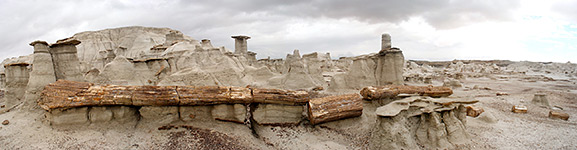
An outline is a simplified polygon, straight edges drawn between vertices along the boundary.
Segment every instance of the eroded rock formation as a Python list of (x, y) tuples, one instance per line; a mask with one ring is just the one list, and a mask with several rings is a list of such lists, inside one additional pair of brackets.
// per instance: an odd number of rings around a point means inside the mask
[(478, 102), (473, 100), (443, 99), (433, 99), (417, 97), (412, 97), (392, 102), (384, 106), (377, 108), (376, 113), (378, 117), (377, 122), (370, 139), (370, 149), (444, 149), (453, 148), (455, 144), (461, 144), (470, 140), (470, 137), (466, 131), (465, 122), (466, 124), (466, 110), (463, 104), (469, 104)]

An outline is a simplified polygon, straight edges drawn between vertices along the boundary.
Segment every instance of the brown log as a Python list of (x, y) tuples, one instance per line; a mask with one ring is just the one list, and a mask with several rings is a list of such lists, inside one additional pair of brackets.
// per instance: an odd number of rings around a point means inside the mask
[(450, 88), (446, 87), (421, 86), (414, 86), (394, 85), (390, 85), (386, 86), (371, 86), (363, 88), (360, 92), (364, 99), (369, 100), (373, 100), (391, 98), (396, 98), (400, 94), (418, 94), (422, 96), (439, 97), (445, 97), (449, 96), (453, 94), (453, 92)]
[(226, 87), (218, 86), (178, 86), (177, 90), (178, 92), (180, 102), (179, 105), (206, 105), (223, 104), (228, 103), (230, 95), (230, 88)]
[(83, 82), (78, 82), (63, 80), (58, 80), (57, 82), (47, 85), (41, 94), (41, 98), (38, 103), (43, 108), (47, 110), (57, 108), (81, 106), (88, 105), (96, 103), (91, 101), (85, 101), (77, 100), (73, 99), (77, 94), (84, 90), (88, 89), (92, 84)]
[(363, 107), (361, 97), (357, 94), (349, 94), (345, 95), (330, 96), (321, 98), (310, 99), (308, 109), (308, 113), (309, 120), (313, 125), (331, 121), (360, 116), (362, 113)]
[(309, 96), (308, 92), (304, 91), (296, 91), (277, 89), (260, 89), (254, 88), (256, 89), (252, 89), (252, 91), (253, 101), (257, 103), (279, 104), (299, 105), (308, 103), (309, 101)]

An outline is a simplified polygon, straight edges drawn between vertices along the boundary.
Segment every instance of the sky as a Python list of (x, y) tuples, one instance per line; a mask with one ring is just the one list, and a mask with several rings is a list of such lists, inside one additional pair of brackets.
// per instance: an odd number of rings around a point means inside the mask
[(48, 1), (32, 0), (0, 0), (0, 59), (30, 54), (34, 51), (28, 44), (35, 40), (43, 40), (51, 43), (84, 31), (90, 31), (129, 26), (166, 27), (180, 31), (187, 35), (196, 39), (210, 39), (214, 46), (223, 46), (234, 50), (234, 41), (230, 35), (247, 35), (252, 37), (248, 42), (248, 49), (257, 53), (257, 58), (283, 58), (297, 48), (303, 54), (314, 52), (331, 53), (331, 57), (353, 56), (378, 52), (380, 48), (381, 34), (388, 33), (392, 36), (392, 45), (401, 49), (406, 59), (435, 61), (461, 59), (532, 61), (551, 62), (577, 62), (577, 4), (577, 0), (387, 0), (294, 0), (290, 1), (278, 0), (159, 0), (77, 0), (73, 1), (53, 0)]

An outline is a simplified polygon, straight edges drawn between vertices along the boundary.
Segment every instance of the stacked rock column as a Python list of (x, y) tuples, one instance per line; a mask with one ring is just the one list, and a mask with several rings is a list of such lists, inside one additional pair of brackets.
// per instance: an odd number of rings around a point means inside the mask
[[(47, 85), (56, 81), (53, 62), (52, 57), (49, 52), (48, 42), (42, 41), (35, 41), (29, 44), (34, 47), (34, 51), (32, 63), (32, 70), (30, 73), (30, 77), (25, 95), (25, 103), (30, 104), (35, 103), (40, 97), (40, 93), (44, 88)], [(27, 105), (32, 106), (34, 105)]]
[(403, 84), (403, 76), (402, 78), (404, 63), (404, 57), (401, 50), (397, 48), (391, 48), (391, 38), (389, 34), (383, 34), (382, 37), (381, 51), (377, 55), (376, 61), (377, 63), (377, 67), (375, 72), (376, 74), (377, 85), (386, 85), (390, 84), (399, 85)]
[(79, 60), (77, 56), (77, 52), (76, 45), (80, 44), (80, 41), (76, 40), (68, 40), (64, 41), (60, 41), (50, 46), (50, 51), (54, 65), (54, 69), (56, 78), (56, 80), (61, 80), (59, 79), (74, 81), (84, 81), (82, 74), (80, 72), (80, 64)]

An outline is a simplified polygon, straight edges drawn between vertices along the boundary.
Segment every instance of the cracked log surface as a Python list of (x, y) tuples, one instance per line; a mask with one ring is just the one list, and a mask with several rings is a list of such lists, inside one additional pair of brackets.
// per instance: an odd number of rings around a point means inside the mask
[(318, 124), (326, 122), (348, 118), (355, 117), (362, 115), (363, 106), (361, 97), (357, 94), (348, 94), (346, 95), (330, 96), (326, 97), (311, 99), (309, 102), (309, 119), (312, 124)]
[(112, 106), (116, 105), (127, 106), (192, 106), (201, 105), (234, 104), (261, 103), (268, 104), (282, 104), (299, 105), (306, 104), (309, 100), (309, 94), (305, 91), (296, 91), (277, 89), (256, 89), (239, 87), (217, 86), (136, 86), (104, 85), (96, 85), (92, 83), (62, 80), (58, 80), (57, 82), (47, 85), (42, 92), (41, 97), (38, 103), (44, 109), (48, 110), (58, 108), (69, 108), (87, 106)]
[(371, 86), (363, 88), (360, 92), (364, 99), (369, 100), (374, 100), (388, 98), (394, 98), (401, 94), (417, 94), (422, 96), (439, 97), (446, 97), (452, 95), (453, 91), (448, 87), (421, 86), (415, 86), (395, 85), (389, 85), (385, 86)]

